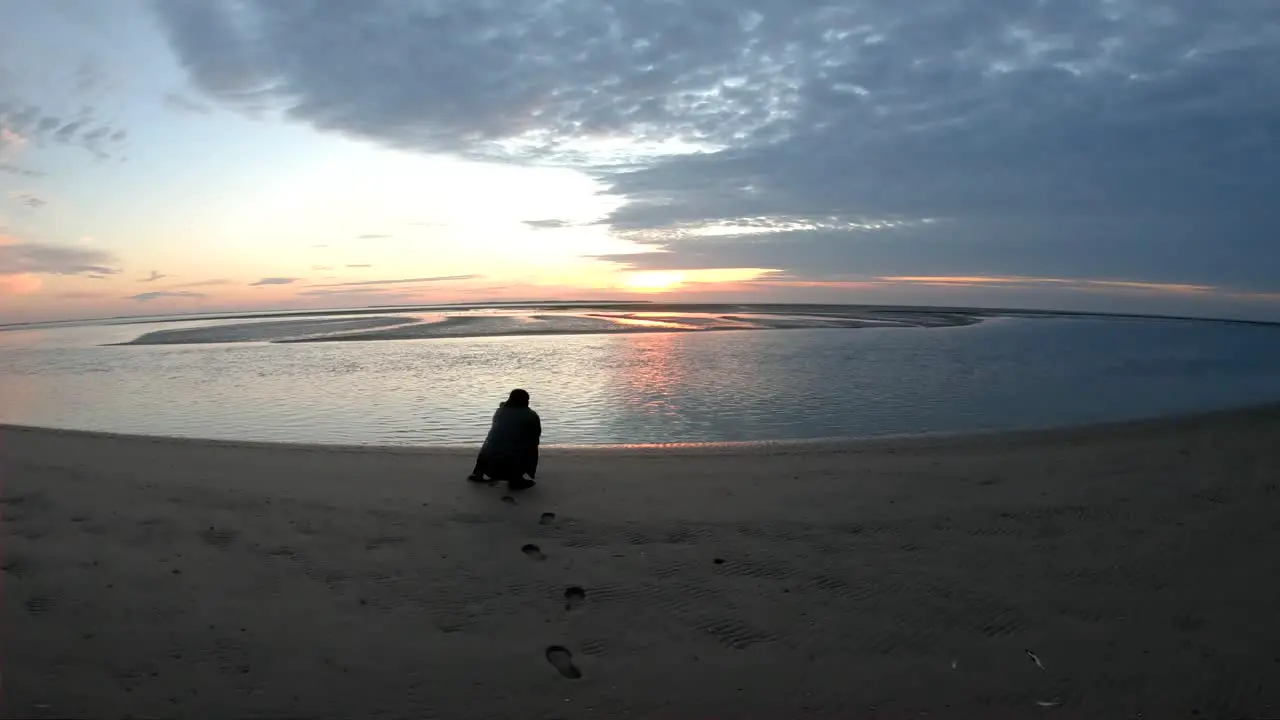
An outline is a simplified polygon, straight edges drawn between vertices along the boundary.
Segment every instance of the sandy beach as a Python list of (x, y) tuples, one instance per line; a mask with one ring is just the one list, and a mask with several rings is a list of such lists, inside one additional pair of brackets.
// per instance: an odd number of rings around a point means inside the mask
[(1280, 408), (1040, 433), (757, 447), (545, 450), (537, 489), (509, 496), (502, 487), (466, 483), (471, 451), (281, 446), (150, 439), (0, 427), (3, 520), (3, 716), (8, 717), (818, 718), (938, 716), (1040, 717), (1276, 717), (1280, 710)]

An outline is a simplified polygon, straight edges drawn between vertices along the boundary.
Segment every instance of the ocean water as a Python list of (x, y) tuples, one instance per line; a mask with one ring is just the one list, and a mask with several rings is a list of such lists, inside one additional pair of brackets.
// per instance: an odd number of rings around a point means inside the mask
[(469, 444), (481, 441), (493, 411), (511, 387), (528, 388), (544, 423), (544, 444), (644, 444), (861, 437), (910, 433), (1048, 427), (1148, 417), (1280, 401), (1280, 327), (1205, 322), (1069, 317), (1037, 318), (991, 317), (969, 326), (770, 329), (712, 332), (474, 337), (309, 343), (223, 342), (183, 345), (118, 345), (155, 330), (200, 327), (224, 321), (44, 328), (0, 332), (0, 423), (202, 438), (379, 445)]

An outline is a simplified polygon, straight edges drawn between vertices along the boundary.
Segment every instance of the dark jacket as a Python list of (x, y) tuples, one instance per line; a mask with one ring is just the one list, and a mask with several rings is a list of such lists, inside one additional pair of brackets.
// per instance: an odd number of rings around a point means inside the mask
[(536, 474), (541, 430), (540, 417), (529, 407), (508, 407), (502, 402), (496, 412), (480, 453), (486, 466), (508, 470), (517, 475), (521, 473)]

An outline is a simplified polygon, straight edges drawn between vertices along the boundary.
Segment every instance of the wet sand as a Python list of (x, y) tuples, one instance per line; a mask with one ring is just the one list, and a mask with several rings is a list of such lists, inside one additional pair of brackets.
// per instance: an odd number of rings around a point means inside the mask
[(400, 316), (376, 316), (372, 317), (346, 317), (290, 320), (276, 320), (240, 323), (223, 323), (200, 327), (164, 330), (149, 332), (121, 345), (158, 345), (257, 342), (281, 342), (296, 338), (326, 337), (330, 333), (344, 333), (403, 325), (416, 322), (413, 318)]
[(520, 494), (465, 482), (471, 451), (302, 447), (163, 440), (0, 427), (3, 528), (3, 716), (8, 717), (626, 717), (696, 718), (995, 716), (1003, 717), (1280, 716), (1280, 410), (1272, 408), (1186, 419), (1028, 434), (710, 449), (546, 450), (538, 488)]
[(842, 309), (804, 306), (789, 308), (738, 306), (690, 306), (694, 310), (628, 312), (597, 309), (572, 312), (566, 310), (537, 312), (514, 309), (491, 309), (480, 312), (401, 314), (355, 317), (302, 318), (216, 324), (192, 328), (169, 329), (144, 333), (122, 345), (193, 344), (247, 342), (302, 343), (550, 335), (617, 334), (659, 332), (739, 331), (793, 329), (856, 329), (874, 327), (952, 327), (975, 324), (994, 314), (981, 311), (945, 311), (929, 309), (894, 309), (850, 306)]

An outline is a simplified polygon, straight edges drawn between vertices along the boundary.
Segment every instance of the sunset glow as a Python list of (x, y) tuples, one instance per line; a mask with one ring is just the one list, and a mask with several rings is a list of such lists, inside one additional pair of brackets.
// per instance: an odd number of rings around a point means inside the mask
[(654, 13), (617, 3), (506, 6), (424, 2), (292, 3), (265, 0), (95, 3), (76, 0), (8, 0), (0, 40), (0, 323), (78, 317), (530, 299), (619, 298), (1029, 307), (1280, 318), (1272, 238), (1280, 228), (1269, 198), (1280, 177), (1274, 93), (1250, 80), (1280, 54), (1267, 9), (1258, 4), (1183, 4), (1155, 18), (1137, 2), (1088, 3), (1048, 16), (1015, 3), (971, 31), (917, 5), (848, 0), (779, 14), (779, 6), (745, 0), (726, 27), (679, 0)]
[(638, 273), (630, 273), (626, 276), (625, 283), (628, 288), (646, 292), (659, 292), (679, 287), (685, 279), (685, 274), (678, 272), (640, 272)]

